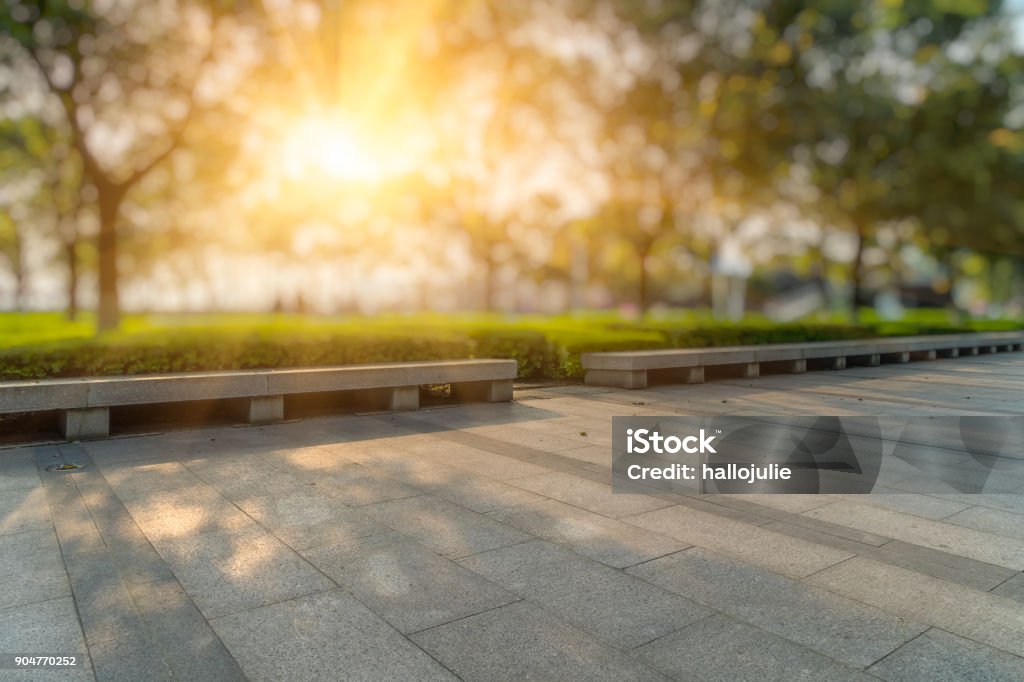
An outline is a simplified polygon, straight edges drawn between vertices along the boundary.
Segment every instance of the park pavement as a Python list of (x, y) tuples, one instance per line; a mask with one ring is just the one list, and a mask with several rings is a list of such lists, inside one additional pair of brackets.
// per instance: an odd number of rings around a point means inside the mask
[[(1024, 664), (1024, 479), (1002, 475), (1002, 494), (776, 495), (612, 495), (609, 484), (612, 415), (1020, 415), (1024, 354), (1015, 353), (630, 391), (574, 386), (519, 386), (514, 403), (448, 406), (414, 412), (326, 417), (259, 427), (220, 427), (0, 450), (0, 652), (80, 653), (86, 664), (76, 672), (0, 670), (0, 679), (200, 680), (639, 679), (750, 680), (1022, 680)], [(65, 460), (86, 466), (72, 474), (46, 471)]]

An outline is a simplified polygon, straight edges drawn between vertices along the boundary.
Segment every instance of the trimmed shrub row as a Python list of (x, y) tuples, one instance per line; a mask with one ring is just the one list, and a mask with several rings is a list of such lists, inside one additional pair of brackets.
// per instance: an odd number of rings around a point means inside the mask
[(824, 324), (683, 326), (667, 324), (596, 323), (591, 326), (526, 325), (458, 326), (361, 333), (353, 329), (289, 331), (286, 327), (263, 330), (189, 328), (50, 342), (0, 350), (0, 380), (313, 366), (381, 362), (482, 357), (514, 358), (517, 362), (521, 379), (578, 380), (584, 375), (579, 356), (585, 352), (683, 347), (701, 347), (865, 338), (872, 336), (972, 331), (970, 327), (876, 324), (855, 326)]

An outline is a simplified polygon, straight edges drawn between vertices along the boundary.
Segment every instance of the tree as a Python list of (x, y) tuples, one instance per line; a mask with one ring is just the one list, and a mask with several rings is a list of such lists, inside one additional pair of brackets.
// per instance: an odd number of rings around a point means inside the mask
[(553, 131), (561, 121), (558, 114), (563, 96), (560, 61), (543, 52), (530, 32), (537, 26), (537, 7), (483, 0), (472, 3), (444, 3), (426, 31), (434, 47), (418, 55), (421, 63), (413, 76), (426, 85), (420, 93), (423, 111), (438, 124), (439, 139), (429, 163), (438, 177), (427, 200), (436, 221), (457, 233), (479, 270), (480, 298), (486, 310), (498, 308), (501, 270), (522, 267), (529, 259), (530, 246), (515, 234), (537, 228), (528, 218), (549, 188), (537, 182), (538, 169), (567, 146)]
[[(20, 202), (20, 211), (24, 216), (15, 227), (22, 234), (32, 224), (44, 226), (38, 236), (54, 240), (58, 243), (60, 256), (66, 268), (66, 312), (70, 320), (76, 319), (78, 312), (78, 288), (81, 253), (80, 226), (83, 206), (80, 164), (64, 133), (59, 126), (49, 125), (44, 118), (36, 116), (23, 116), (0, 124), (0, 139), (3, 143), (4, 151), (0, 156), (0, 168), (4, 168), (3, 181), (13, 183), (18, 177), (31, 179), (31, 197), (23, 197)], [(25, 238), (19, 237), (18, 244), (22, 244)]]
[(124, 199), (147, 176), (186, 143), (186, 135), (205, 109), (214, 106), (231, 78), (237, 79), (244, 63), (237, 63), (229, 78), (211, 68), (231, 61), (234, 46), (232, 30), (237, 28), (240, 14), (228, 14), (228, 4), (195, 2), (110, 4), (72, 3), (59, 0), (32, 2), (10, 1), (0, 17), (0, 29), (12, 36), (21, 50), (36, 66), (38, 74), (64, 114), (73, 146), (81, 161), (83, 184), (94, 188), (99, 227), (98, 238), (99, 330), (117, 328), (120, 317), (118, 247)]
[[(786, 87), (771, 89), (772, 97), (760, 103), (753, 99), (741, 118), (756, 138), (741, 146), (748, 150), (783, 150), (788, 177), (800, 176), (813, 188), (814, 200), (808, 204), (823, 222), (847, 225), (856, 239), (850, 279), (851, 311), (865, 299), (863, 253), (880, 222), (915, 220), (934, 244), (982, 245), (999, 231), (1004, 244), (1014, 230), (1006, 228), (1007, 204), (1019, 201), (990, 139), (1002, 129), (1012, 105), (1012, 80), (1019, 71), (1019, 57), (1012, 57), (1008, 32), (999, 25), (999, 3), (957, 3), (920, 1), (881, 5), (834, 4), (824, 7), (784, 1), (768, 3), (758, 15), (752, 47), (744, 56), (747, 71), (776, 72), (772, 79)], [(766, 167), (753, 162), (755, 173)]]
[[(1021, 61), (1010, 49), (1011, 37), (1000, 15), (1000, 3), (956, 3), (921, 0), (899, 3), (834, 3), (810, 5), (792, 0), (721, 0), (692, 3), (642, 3), (623, 0), (614, 5), (653, 48), (668, 41), (677, 49), (664, 61), (675, 64), (676, 82), (662, 97), (644, 98), (645, 79), (639, 78), (624, 109), (635, 125), (643, 120), (684, 121), (674, 127), (700, 131), (696, 144), (662, 145), (671, 159), (693, 151), (702, 159), (698, 177), (710, 180), (716, 205), (739, 204), (748, 214), (781, 201), (797, 203), (820, 224), (844, 225), (855, 237), (850, 289), (854, 301), (863, 300), (863, 253), (878, 224), (889, 221), (916, 220), (936, 242), (982, 245), (999, 233), (1002, 246), (1020, 236), (1013, 224), (1020, 189), (1007, 154), (994, 149), (993, 139), (1011, 147), (1017, 135), (1006, 128)], [(655, 113), (669, 101), (669, 111)]]

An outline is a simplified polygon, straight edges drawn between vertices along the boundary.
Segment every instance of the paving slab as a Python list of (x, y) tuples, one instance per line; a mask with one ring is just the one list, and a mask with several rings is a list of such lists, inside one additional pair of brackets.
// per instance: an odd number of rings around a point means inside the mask
[(65, 567), (55, 533), (51, 529), (0, 536), (0, 609), (39, 602), (71, 595), (71, 591)]
[(587, 680), (617, 682), (627, 680), (663, 680), (667, 679), (639, 661), (617, 650), (600, 643), (574, 627), (549, 615), (533, 604), (518, 602), (412, 635), (412, 640), (462, 679), (484, 682), (514, 680)]
[(995, 538), (992, 534), (943, 522), (926, 519), (884, 509), (844, 501), (807, 512), (806, 516), (856, 528), (860, 530), (886, 535), (906, 542), (967, 557), (983, 562), (1018, 570), (1024, 570), (1024, 540), (1018, 540), (1007, 537)]
[[(437, 453), (430, 458), (432, 462), (450, 466), (500, 481), (547, 473), (547, 468), (498, 453), (487, 451), (471, 445), (446, 440), (443, 444), (438, 444)], [(514, 450), (524, 447), (516, 443), (499, 441), (493, 438), (462, 432), (458, 432), (464, 436), (478, 436), (470, 441), (476, 443), (489, 440), (504, 445), (504, 448)]]
[(538, 605), (562, 619), (616, 647), (631, 649), (709, 615), (708, 609), (689, 600), (545, 541), (537, 541), (513, 546), (461, 559), (460, 564)]
[(766, 506), (779, 510), (798, 514), (813, 509), (833, 503), (836, 498), (830, 495), (822, 494), (723, 494), (715, 496), (715, 501), (730, 500)]
[(1024, 603), (1024, 573), (1019, 573), (1004, 582), (992, 590), (992, 593)]
[(498, 426), (487, 426), (471, 429), (472, 432), (511, 443), (548, 452), (558, 452), (575, 449), (587, 445), (587, 441), (581, 440), (576, 431), (576, 436), (558, 435), (514, 425), (500, 425)]
[(612, 446), (610, 432), (607, 438), (608, 442), (599, 445), (593, 444), (585, 445), (581, 447), (563, 451), (559, 453), (563, 457), (591, 464), (597, 464), (607, 468), (611, 460)]
[(141, 497), (132, 497), (124, 500), (124, 504), (136, 523), (150, 541), (155, 544), (161, 541), (179, 539), (211, 532), (236, 531), (254, 527), (255, 522), (213, 488), (205, 485), (199, 485), (194, 487), (171, 490), (160, 490)]
[(607, 424), (599, 419), (586, 419), (567, 416), (557, 416), (553, 418), (532, 420), (527, 427), (533, 431), (560, 436), (589, 445), (611, 445), (611, 439), (607, 431)]
[(171, 577), (170, 573), (126, 508), (96, 468), (91, 466), (89, 457), (76, 446), (68, 447), (79, 451), (74, 454), (76, 460), (85, 464), (85, 468), (67, 476), (77, 489), (86, 509), (102, 540), (109, 559), (122, 579), (129, 584), (142, 583)]
[(389, 533), (318, 548), (302, 553), (307, 559), (351, 594), (403, 633), (415, 632), (516, 601), (519, 597), (401, 534)]
[(861, 557), (857, 557), (805, 579), (808, 583), (886, 610), (890, 613), (932, 625), (953, 633), (1009, 652), (1019, 656), (1024, 655), (1024, 639), (1019, 636), (1024, 630), (1024, 604), (1013, 600)]
[(194, 473), (181, 463), (176, 461), (154, 463), (121, 463), (117, 465), (101, 466), (102, 473), (107, 482), (123, 500), (146, 496), (151, 492), (196, 487), (204, 483)]
[(853, 553), (810, 542), (769, 530), (683, 506), (674, 506), (624, 518), (625, 522), (704, 548), (714, 550), (740, 560), (792, 577), (802, 577), (850, 558)]
[(1024, 659), (938, 629), (933, 628), (867, 670), (870, 674), (890, 682), (915, 682), (921, 680), (968, 680), (980, 682), (1014, 682), (1024, 679)]
[(0, 536), (36, 530), (52, 529), (49, 510), (44, 489), (38, 486), (22, 488), (13, 488), (5, 490), (0, 490)]
[(322, 446), (315, 446), (269, 453), (266, 458), (267, 463), (277, 470), (304, 481), (316, 481), (326, 477), (339, 481), (371, 476), (371, 470)]
[(542, 496), (501, 482), (444, 465), (419, 468), (396, 474), (397, 478), (419, 490), (450, 501), (477, 512), (485, 512), (518, 506), (543, 500)]
[(538, 537), (567, 546), (576, 552), (616, 568), (624, 568), (687, 548), (689, 544), (575, 507), (556, 500), (545, 500), (537, 503), (490, 512), (489, 516)]
[(944, 522), (993, 534), (1002, 535), (1024, 541), (1024, 514), (1015, 513), (975, 506), (954, 514), (943, 519)]
[(316, 485), (317, 489), (327, 495), (349, 506), (357, 507), (392, 500), (396, 500), (421, 495), (424, 491), (391, 478), (380, 475), (372, 475), (366, 478), (346, 479), (339, 480), (332, 478), (321, 479)]
[[(1019, 493), (990, 493), (972, 494), (968, 497), (972, 505), (1024, 515), (1024, 494)], [(960, 493), (954, 494), (939, 494), (934, 496), (942, 499), (955, 501), (964, 499), (964, 495)]]
[(835, 495), (834, 499), (844, 500), (850, 502), (888, 509), (895, 512), (900, 512), (935, 520), (945, 520), (950, 516), (967, 509), (971, 506), (970, 497), (962, 496), (962, 502), (947, 500), (928, 495), (909, 493), (893, 493), (877, 492), (878, 486), (870, 495)]
[(243, 461), (211, 464), (200, 460), (201, 464), (196, 461), (190, 461), (185, 463), (188, 468), (205, 483), (217, 490), (228, 499), (237, 500), (255, 496), (270, 495), (303, 489), (307, 483), (277, 469)]
[(935, 471), (926, 475), (914, 476), (886, 483), (891, 487), (906, 492), (928, 494), (950, 494), (964, 491), (961, 487), (965, 485), (976, 486), (965, 490), (972, 493), (980, 492), (997, 494), (1013, 491), (1024, 485), (1024, 478), (1015, 476), (991, 475), (986, 471), (970, 471), (957, 466), (944, 468), (936, 467)]
[(531, 536), (486, 516), (433, 496), (420, 496), (379, 503), (360, 508), (369, 518), (411, 537), (437, 552), (452, 557), (465, 556), (531, 540)]
[(94, 667), (97, 682), (135, 682), (139, 680), (172, 682), (176, 679), (157, 648), (139, 631), (133, 631), (119, 638), (97, 642), (90, 642), (90, 653)]
[(873, 663), (927, 629), (926, 625), (892, 615), (884, 611), (780, 575), (770, 573), (710, 551), (694, 548), (627, 569), (628, 573), (799, 644), (850, 666), (861, 668)]
[[(887, 558), (887, 562), (922, 573), (986, 591), (990, 590), (1018, 572), (1012, 569), (971, 559), (946, 551), (933, 549), (899, 540), (893, 540), (879, 549), (898, 555), (908, 560), (905, 564), (891, 561)], [(929, 572), (928, 564), (935, 566), (940, 565), (949, 569), (949, 575)], [(871, 558), (879, 558), (871, 554)]]
[(356, 599), (340, 590), (326, 592), (284, 601), (212, 620), (212, 626), (249, 679), (254, 681), (303, 680), (457, 680), (454, 676)]
[(613, 495), (609, 484), (597, 482), (567, 473), (555, 472), (509, 480), (510, 484), (610, 518), (617, 518), (640, 513), (669, 506), (673, 503), (645, 495)]
[(161, 541), (156, 545), (159, 552), (205, 617), (210, 619), (263, 605), (333, 588), (334, 583), (280, 541), (261, 529), (251, 529), (243, 531), (216, 531)]
[(784, 682), (857, 681), (870, 682), (873, 678), (778, 636), (722, 615), (714, 615), (636, 649), (635, 654), (659, 670), (676, 679), (712, 682), (732, 682), (736, 680), (755, 680)]
[(1004, 582), (1014, 571), (951, 554), (889, 539), (878, 545), (865, 544), (813, 530), (803, 526), (794, 526), (784, 522), (775, 522), (764, 525), (764, 528), (777, 531), (791, 536), (826, 545), (922, 573), (986, 591)]
[(159, 651), (167, 668), (177, 680), (220, 682), (245, 679), (240, 667), (180, 585), (174, 578), (129, 587), (132, 598), (145, 625), (150, 649)]
[(141, 622), (125, 583), (121, 580), (109, 551), (103, 550), (92, 553), (80, 552), (64, 556), (66, 566), (77, 608), (87, 642), (91, 646), (96, 643), (126, 638), (140, 630)]
[(239, 502), (239, 507), (294, 550), (303, 550), (319, 546), (329, 545), (387, 530), (361, 513), (326, 495), (314, 488), (261, 497), (248, 498)]
[(36, 462), (38, 451), (56, 448), (35, 447), (24, 447), (0, 450), (0, 492), (4, 492), (27, 488), (33, 488), (41, 485), (37, 469)]
[[(0, 609), (0, 652), (11, 653), (27, 652), (73, 654), (83, 657), (82, 666), (57, 672), (41, 671), (36, 677), (65, 680), (94, 680), (92, 665), (76, 612), (74, 600), (69, 596), (32, 604)], [(19, 672), (17, 677), (10, 671), (0, 671), (0, 675), (7, 675), (11, 679), (24, 679), (28, 676)]]

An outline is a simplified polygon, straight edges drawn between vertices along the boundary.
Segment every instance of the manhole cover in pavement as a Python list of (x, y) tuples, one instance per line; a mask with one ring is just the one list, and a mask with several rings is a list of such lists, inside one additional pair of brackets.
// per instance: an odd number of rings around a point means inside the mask
[(85, 464), (65, 463), (64, 464), (54, 465), (47, 467), (47, 471), (60, 472), (69, 472), (79, 470), (84, 468)]

